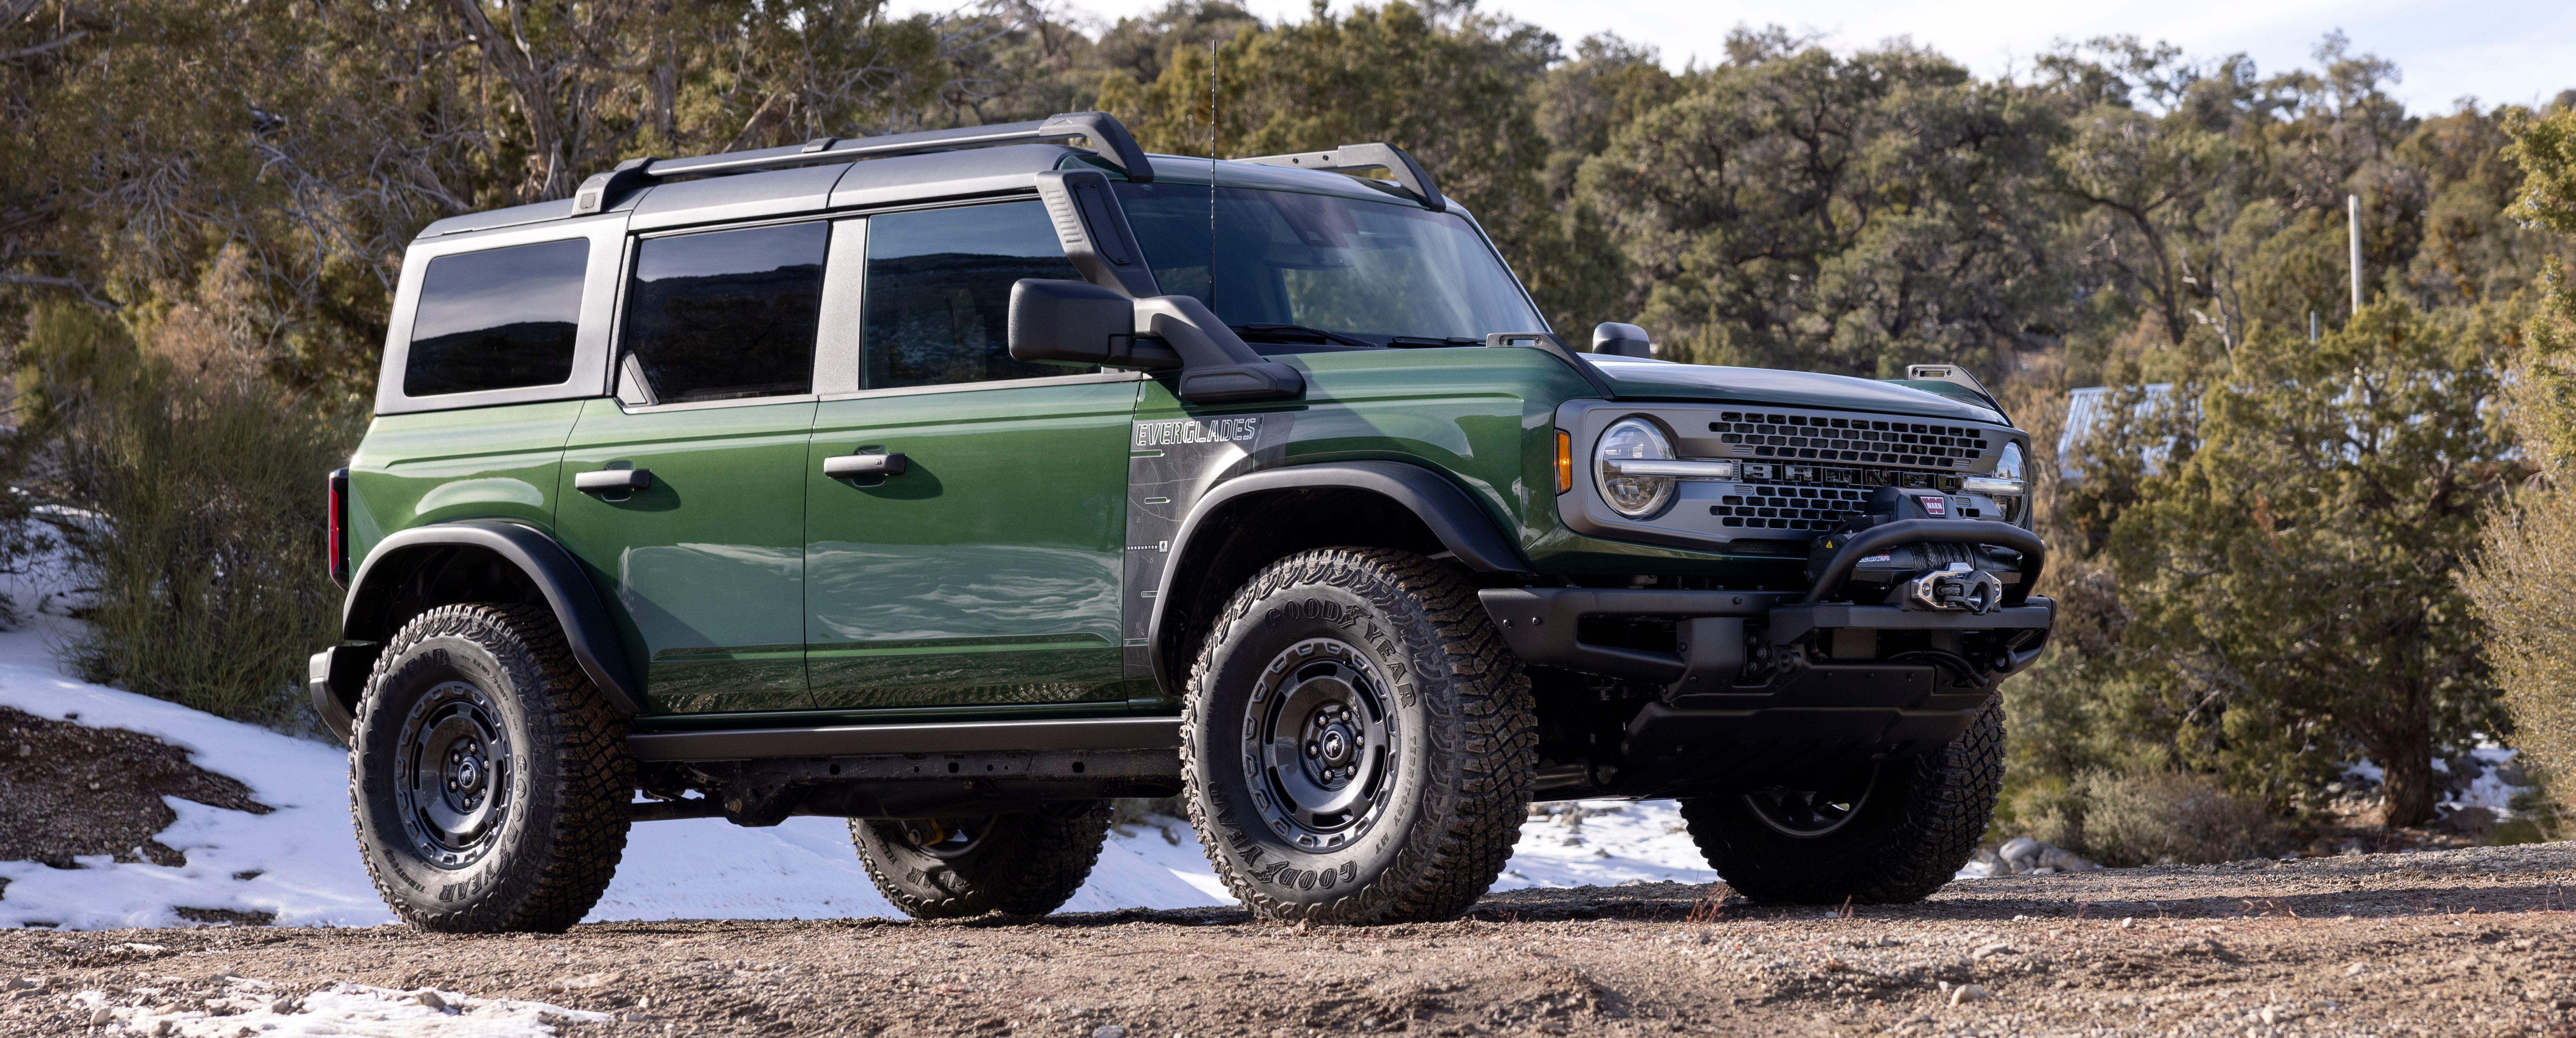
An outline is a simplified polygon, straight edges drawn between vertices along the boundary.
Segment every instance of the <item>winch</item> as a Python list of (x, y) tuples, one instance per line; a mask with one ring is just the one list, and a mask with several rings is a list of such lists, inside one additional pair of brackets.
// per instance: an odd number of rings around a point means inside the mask
[[(1853, 602), (1899, 606), (1910, 611), (1962, 612), (1988, 615), (2004, 601), (2006, 587), (2020, 582), (2022, 559), (2018, 552), (1989, 546), (1944, 542), (1926, 542), (1894, 546), (1857, 561), (1844, 588)], [(1811, 543), (1807, 576), (1814, 580), (1837, 550), (1861, 531), (1900, 520), (1951, 518), (1956, 510), (1939, 491), (1917, 488), (1879, 487), (1862, 504), (1862, 512)]]

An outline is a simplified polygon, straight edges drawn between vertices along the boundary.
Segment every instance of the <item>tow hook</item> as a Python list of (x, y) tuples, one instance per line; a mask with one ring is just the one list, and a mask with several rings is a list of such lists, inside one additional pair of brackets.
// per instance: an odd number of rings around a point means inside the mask
[(1967, 563), (1954, 562), (1941, 569), (1928, 572), (1907, 582), (1906, 603), (1913, 608), (1936, 611), (1964, 611), (1979, 615), (1989, 614), (2001, 603), (2004, 587), (1999, 579), (1987, 571), (1971, 569)]

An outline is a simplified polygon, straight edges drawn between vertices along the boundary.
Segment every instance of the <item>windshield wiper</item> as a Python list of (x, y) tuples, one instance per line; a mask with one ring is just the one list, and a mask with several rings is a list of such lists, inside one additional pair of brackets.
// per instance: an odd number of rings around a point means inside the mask
[(1274, 339), (1286, 336), (1302, 336), (1311, 341), (1329, 342), (1366, 349), (1382, 349), (1383, 345), (1353, 336), (1297, 324), (1255, 322), (1229, 326), (1239, 333), (1248, 333)]

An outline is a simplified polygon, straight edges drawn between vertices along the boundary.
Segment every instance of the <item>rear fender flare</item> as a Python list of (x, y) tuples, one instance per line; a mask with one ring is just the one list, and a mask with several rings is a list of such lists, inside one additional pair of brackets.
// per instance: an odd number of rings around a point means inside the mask
[(1252, 496), (1291, 490), (1328, 488), (1354, 490), (1383, 496), (1413, 514), (1458, 561), (1478, 572), (1529, 576), (1535, 572), (1517, 547), (1467, 493), (1433, 470), (1414, 464), (1386, 461), (1352, 461), (1300, 465), (1251, 473), (1221, 482), (1193, 505), (1171, 541), (1171, 563), (1165, 566), (1156, 592), (1148, 636), (1153, 675), (1160, 687), (1178, 694), (1187, 674), (1173, 672), (1176, 666), (1168, 640), (1178, 634), (1165, 623), (1203, 533), (1212, 541), (1222, 539), (1220, 519), (1233, 503)]
[(372, 547), (352, 578), (343, 609), (342, 635), (351, 640), (383, 641), (394, 632), (373, 630), (371, 619), (383, 615), (408, 560), (422, 552), (445, 547), (471, 547), (489, 551), (517, 568), (539, 591), (555, 616), (578, 664), (621, 713), (631, 717), (641, 712), (642, 698), (607, 606), (572, 554), (544, 531), (519, 523), (495, 520), (464, 520), (416, 527), (396, 532)]

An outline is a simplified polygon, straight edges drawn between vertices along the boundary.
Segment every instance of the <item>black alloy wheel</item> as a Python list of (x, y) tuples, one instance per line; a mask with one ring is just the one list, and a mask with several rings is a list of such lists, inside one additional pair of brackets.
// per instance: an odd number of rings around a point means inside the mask
[(429, 689), (405, 716), (397, 744), (395, 798), (406, 837), (423, 860), (451, 869), (473, 864), (492, 849), (509, 818), (512, 802), (510, 737), (487, 693), (467, 681), (446, 681)]
[(1880, 764), (1858, 770), (1823, 789), (1798, 791), (1776, 788), (1745, 795), (1746, 806), (1753, 816), (1779, 833), (1794, 838), (1814, 838), (1824, 836), (1848, 824), (1859, 814), (1877, 783)]
[(1262, 777), (1252, 798), (1272, 831), (1302, 848), (1321, 852), (1360, 839), (1385, 813), (1392, 789), (1392, 769), (1401, 750), (1401, 723), (1376, 667), (1352, 645), (1332, 637), (1304, 640), (1279, 652), (1264, 670), (1248, 702), (1242, 745), (1247, 770)]

